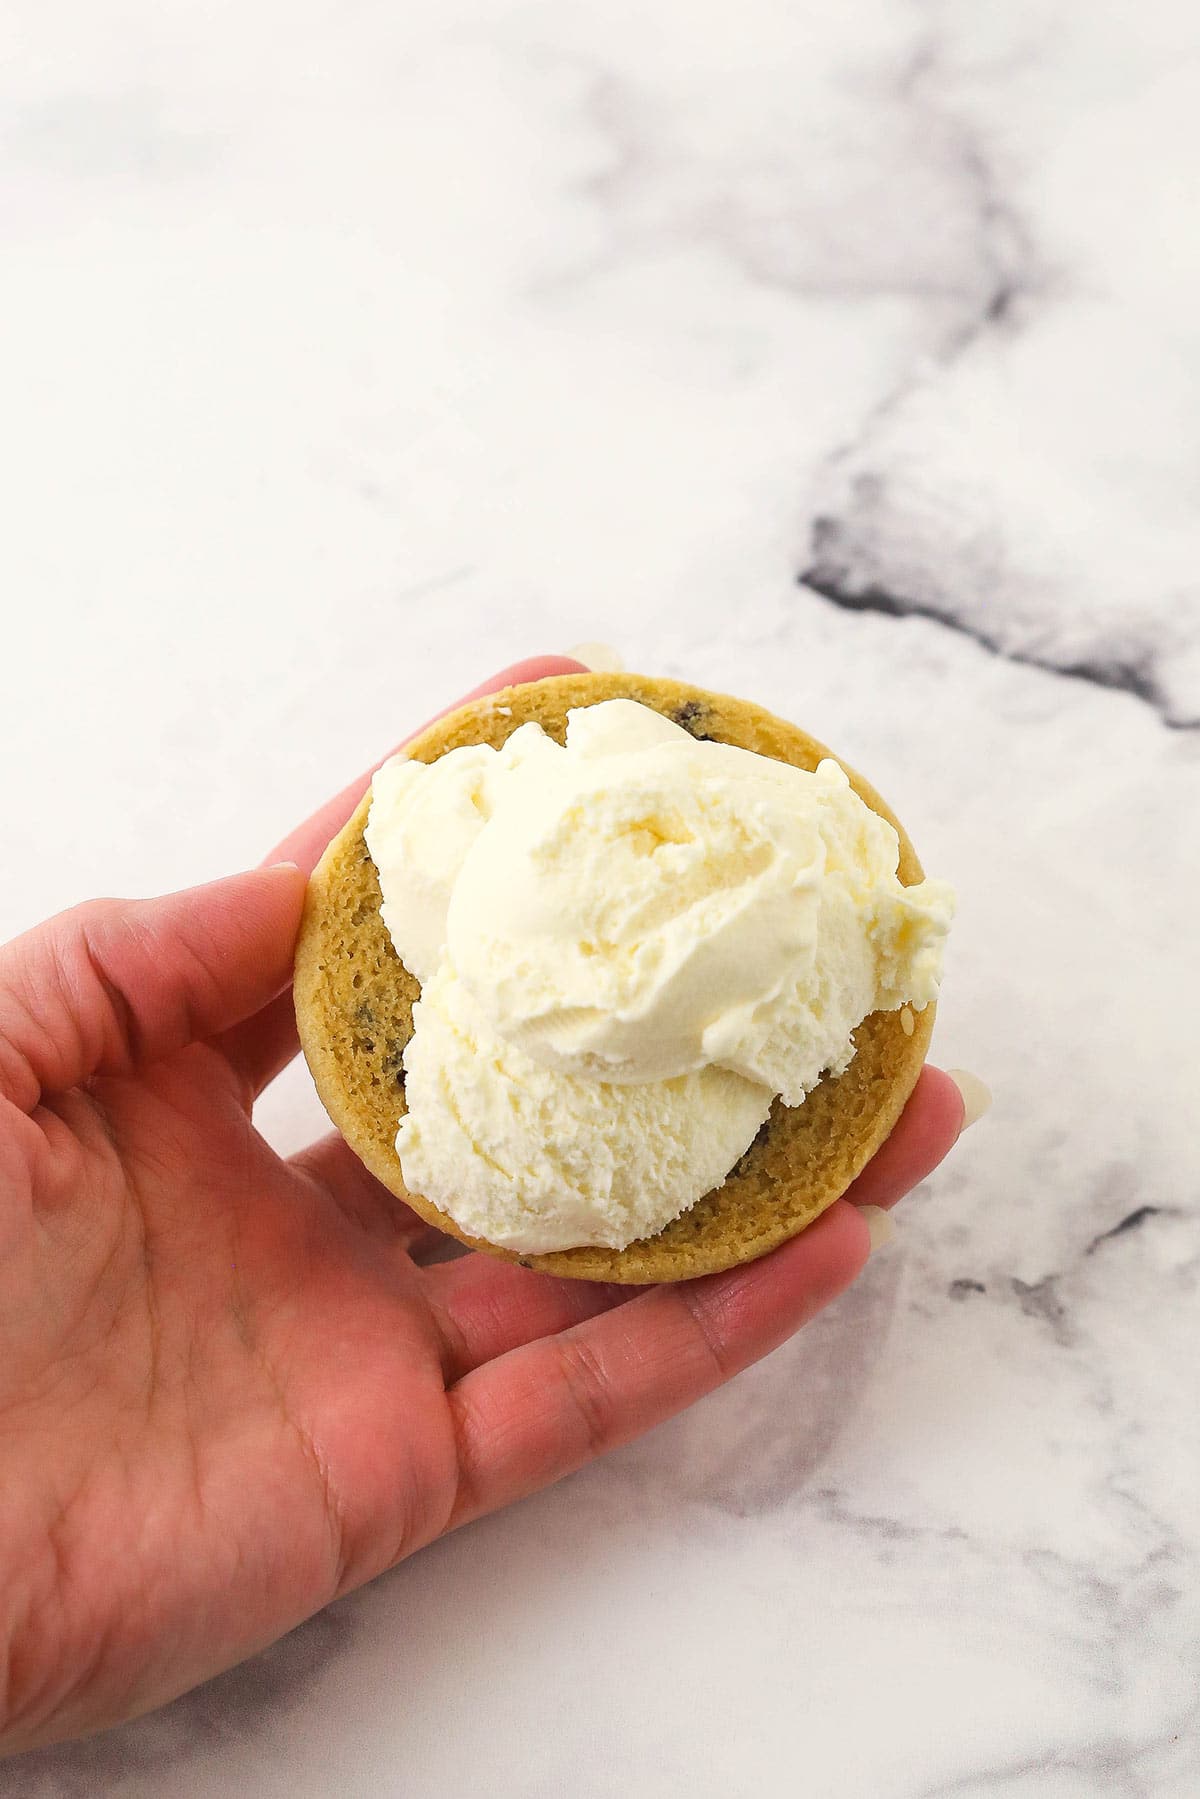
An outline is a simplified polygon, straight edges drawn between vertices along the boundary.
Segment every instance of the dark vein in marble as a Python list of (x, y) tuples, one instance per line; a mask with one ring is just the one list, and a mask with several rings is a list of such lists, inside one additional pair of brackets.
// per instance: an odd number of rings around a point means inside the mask
[(1058, 1275), (1047, 1275), (1038, 1283), (1028, 1284), (1015, 1277), (1011, 1279), (1011, 1288), (1024, 1315), (1040, 1321), (1049, 1328), (1058, 1344), (1068, 1347), (1074, 1340), (1074, 1334), (1069, 1317), (1057, 1290)]
[(960, 1525), (918, 1525), (886, 1515), (861, 1511), (852, 1505), (847, 1495), (836, 1487), (824, 1486), (815, 1489), (804, 1503), (828, 1522), (861, 1535), (896, 1544), (922, 1544), (932, 1542), (944, 1544), (961, 1544), (967, 1552), (978, 1552), (979, 1546)]
[(938, 605), (909, 598), (870, 583), (857, 585), (846, 561), (837, 554), (842, 528), (837, 520), (824, 516), (814, 521), (812, 536), (814, 561), (798, 578), (798, 583), (843, 611), (874, 614), (901, 619), (913, 617), (930, 620), (969, 639), (987, 652), (1014, 664), (1036, 668), (1049, 674), (1084, 681), (1105, 689), (1124, 692), (1150, 705), (1167, 729), (1184, 731), (1200, 729), (1200, 720), (1180, 719), (1170, 713), (1165, 696), (1145, 660), (1119, 658), (1068, 663), (1020, 649), (1005, 647), (998, 637)]
[[(934, 132), (949, 127), (956, 151), (956, 167), (973, 205), (979, 241), (978, 280), (962, 296), (967, 306), (964, 315), (931, 352), (931, 361), (941, 369), (954, 365), (985, 333), (1018, 328), (1023, 304), (1043, 289), (1045, 282), (1027, 226), (1002, 193), (990, 163), (971, 127), (944, 108), (931, 90), (938, 71), (940, 48), (937, 36), (922, 36), (899, 76), (898, 93)], [(829, 458), (830, 467), (850, 458), (871, 442), (881, 422), (900, 407), (924, 375), (914, 370), (868, 410), (855, 434)], [(905, 291), (928, 292), (915, 283)], [(806, 574), (800, 580), (811, 585)]]
[[(921, 36), (899, 77), (898, 90), (901, 100), (913, 109), (934, 135), (939, 127), (948, 133), (956, 158), (957, 170), (973, 208), (978, 235), (981, 290), (978, 302), (934, 358), (942, 367), (954, 362), (985, 332), (1017, 323), (1020, 302), (1043, 285), (1034, 243), (1026, 223), (1004, 193), (974, 124), (946, 103), (937, 86), (945, 47), (937, 32)], [(906, 393), (912, 383), (904, 381), (901, 390)]]
[[(1032, 301), (1047, 288), (1048, 278), (1026, 224), (1005, 195), (986, 151), (969, 124), (947, 113), (936, 88), (940, 50), (937, 38), (922, 39), (898, 82), (900, 94), (918, 112), (945, 123), (949, 117), (956, 136), (960, 171), (973, 193), (978, 227), (981, 290), (976, 304), (932, 359), (942, 369), (953, 366), (987, 334), (1020, 330)], [(1005, 645), (999, 636), (960, 615), (949, 605), (915, 598), (881, 582), (854, 576), (855, 556), (850, 523), (825, 514), (813, 520), (809, 565), (798, 577), (798, 583), (841, 610), (900, 618), (919, 617), (938, 623), (1005, 661), (1132, 696), (1149, 705), (1168, 730), (1200, 730), (1200, 718), (1178, 717), (1155, 675), (1151, 650), (1139, 656), (1105, 656), (1071, 661)], [(870, 445), (882, 420), (898, 408), (924, 377), (916, 371), (867, 414), (853, 438), (831, 458), (830, 468), (855, 457)]]
[(1090, 1243), (1085, 1253), (1089, 1255), (1093, 1254), (1101, 1244), (1140, 1229), (1148, 1220), (1163, 1215), (1167, 1208), (1146, 1204), (1135, 1209), (1110, 1228), (1097, 1234)]

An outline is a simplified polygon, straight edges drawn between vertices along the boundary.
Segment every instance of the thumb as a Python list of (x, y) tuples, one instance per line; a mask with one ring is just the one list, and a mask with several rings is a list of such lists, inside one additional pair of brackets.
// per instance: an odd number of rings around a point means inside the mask
[(123, 1072), (235, 1025), (272, 999), (288, 982), (306, 885), (302, 872), (292, 864), (280, 864), (146, 901), (94, 900), (67, 911), (0, 948), (0, 1093), (29, 1112), (44, 1092), (62, 1091), (96, 1074)]

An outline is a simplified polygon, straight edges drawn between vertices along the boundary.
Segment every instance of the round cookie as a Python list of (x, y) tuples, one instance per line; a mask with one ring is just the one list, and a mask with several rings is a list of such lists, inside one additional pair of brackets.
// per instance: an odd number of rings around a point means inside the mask
[[(915, 1084), (929, 1045), (935, 1007), (874, 1013), (856, 1029), (856, 1055), (843, 1075), (823, 1079), (798, 1108), (773, 1104), (768, 1120), (725, 1181), (655, 1235), (624, 1248), (582, 1247), (540, 1255), (518, 1255), (466, 1235), (444, 1212), (405, 1186), (394, 1141), (405, 1104), (403, 1059), (420, 985), (399, 959), (381, 919), (379, 882), (363, 838), (370, 794), (324, 853), (311, 879), (297, 947), (294, 992), (300, 1039), (322, 1103), (355, 1152), (380, 1182), (433, 1224), (475, 1248), (554, 1275), (632, 1285), (687, 1279), (758, 1258), (800, 1231), (840, 1196), (887, 1137)], [(406, 747), (406, 755), (426, 763), (463, 744), (486, 743), (498, 748), (520, 724), (533, 720), (561, 744), (568, 710), (620, 696), (638, 701), (683, 725), (697, 739), (728, 742), (811, 771), (829, 751), (805, 733), (753, 704), (670, 680), (624, 674), (565, 675), (496, 692), (437, 720)], [(860, 798), (899, 832), (899, 876), (906, 885), (922, 879), (921, 865), (903, 829), (874, 789), (847, 767), (846, 772)]]

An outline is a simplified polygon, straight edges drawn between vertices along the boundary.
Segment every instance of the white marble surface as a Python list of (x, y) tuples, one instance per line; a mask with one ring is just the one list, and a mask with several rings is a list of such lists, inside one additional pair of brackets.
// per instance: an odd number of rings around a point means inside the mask
[[(636, 665), (748, 693), (797, 718), (877, 777), (961, 902), (936, 1050), (994, 1085), (996, 1108), (904, 1211), (898, 1238), (832, 1313), (729, 1390), (597, 1469), (427, 1552), (242, 1669), (103, 1741), (36, 1754), (0, 1773), (18, 1799), (369, 1795), (820, 1795), (820, 1799), (1189, 1798), (1200, 1789), (1197, 1091), (1195, 890), (1200, 869), (1200, 230), (1200, 23), (1184, 0), (847, 0), (580, 0), (570, 7), (476, 0), (6, 0), (0, 82), (3, 711), (3, 935), (89, 892), (156, 890), (243, 864), (425, 713), (512, 656), (607, 637)], [(292, 1145), (317, 1123), (299, 1072), (270, 1097), (266, 1128)]]

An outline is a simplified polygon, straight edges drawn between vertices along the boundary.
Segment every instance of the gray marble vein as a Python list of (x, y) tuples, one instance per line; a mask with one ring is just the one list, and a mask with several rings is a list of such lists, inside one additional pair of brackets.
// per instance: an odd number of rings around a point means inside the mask
[[(1196, 97), (1196, 66), (1131, 27), (1119, 100), (1100, 98), (1095, 115), (1073, 103), (1078, 65), (1048, 51), (1043, 21), (1037, 21), (1036, 55), (1029, 44), (1031, 9), (1017, 8), (1000, 28), (1006, 56), (980, 60), (970, 28), (940, 30), (909, 88), (970, 122), (959, 163), (979, 171), (980, 307), (949, 345), (906, 375), (833, 455), (821, 480), (802, 580), (838, 606), (939, 619), (1001, 654), (1134, 693), (1180, 728), (1200, 723), (1200, 591), (1195, 580), (1200, 437), (1189, 419), (1188, 301), (1200, 293), (1200, 270), (1167, 239), (1175, 115)], [(1163, 271), (1160, 284), (1148, 283), (1137, 245), (1140, 230)], [(994, 220), (1009, 251), (987, 294)], [(1145, 129), (1132, 139), (1111, 116), (1134, 108)], [(1112, 19), (1104, 19), (1091, 49), (1111, 48)], [(1165, 5), (1152, 14), (1169, 26), (1178, 11)]]
[[(1139, 646), (1132, 654), (1101, 652), (1097, 660), (1070, 662), (1047, 651), (1009, 646), (998, 630), (994, 635), (932, 600), (913, 600), (872, 585), (859, 587), (860, 567), (853, 545), (854, 531), (835, 518), (821, 516), (813, 521), (812, 542), (813, 562), (801, 577), (805, 586), (840, 608), (852, 611), (868, 611), (894, 618), (919, 617), (936, 620), (989, 650), (1008, 655), (1010, 659), (1135, 695), (1151, 704), (1170, 728), (1196, 728), (1200, 719), (1175, 715), (1154, 671), (1154, 655)], [(875, 484), (863, 480), (857, 485), (860, 494)], [(864, 526), (864, 538), (871, 537), (871, 525)]]

